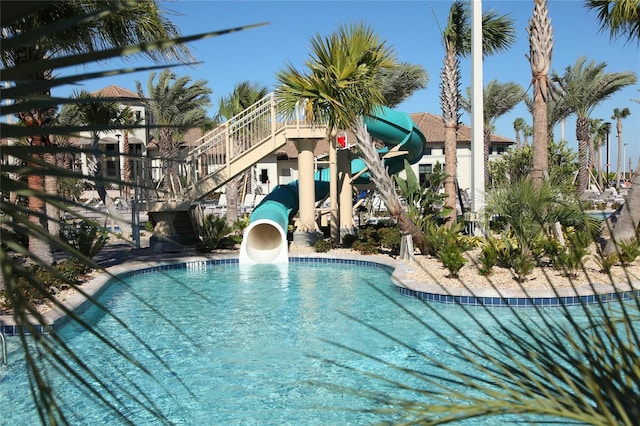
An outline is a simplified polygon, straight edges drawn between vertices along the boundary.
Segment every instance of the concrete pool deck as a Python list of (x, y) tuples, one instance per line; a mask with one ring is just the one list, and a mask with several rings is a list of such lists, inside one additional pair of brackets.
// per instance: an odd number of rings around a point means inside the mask
[[(600, 300), (613, 300), (619, 297), (630, 298), (640, 296), (640, 280), (634, 279), (617, 285), (594, 283), (558, 288), (534, 289), (526, 289), (522, 286), (513, 286), (509, 288), (499, 288), (490, 285), (481, 288), (464, 286), (444, 286), (434, 279), (416, 278), (415, 269), (425, 268), (417, 263), (410, 263), (381, 254), (371, 255), (362, 255), (350, 250), (342, 250), (326, 253), (316, 253), (311, 250), (296, 251), (290, 255), (292, 261), (302, 260), (323, 263), (353, 263), (365, 265), (380, 264), (393, 270), (391, 279), (399, 293), (406, 296), (434, 302), (472, 306), (497, 307), (548, 307), (594, 303)], [(238, 251), (232, 251), (207, 255), (196, 254), (193, 250), (186, 250), (179, 253), (158, 253), (146, 248), (134, 250), (127, 243), (118, 242), (108, 244), (95, 259), (106, 271), (91, 274), (90, 278), (79, 287), (83, 293), (69, 291), (62, 300), (64, 308), (54, 307), (42, 313), (48, 326), (55, 329), (69, 320), (64, 309), (81, 313), (91, 305), (89, 298), (97, 297), (106, 289), (108, 281), (119, 275), (139, 270), (159, 270), (170, 265), (181, 264), (204, 266), (213, 262), (238, 263)], [(18, 331), (14, 318), (9, 315), (0, 315), (0, 332), (6, 335), (15, 335)], [(48, 332), (41, 326), (36, 326), (38, 332)]]

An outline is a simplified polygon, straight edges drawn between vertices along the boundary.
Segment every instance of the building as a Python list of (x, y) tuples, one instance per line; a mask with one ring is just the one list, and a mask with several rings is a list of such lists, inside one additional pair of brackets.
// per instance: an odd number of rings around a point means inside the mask
[[(148, 159), (147, 166), (135, 168), (133, 180), (137, 179), (148, 184), (152, 182), (157, 184), (161, 179), (160, 156), (157, 143), (150, 134), (149, 126), (153, 124), (152, 114), (145, 107), (135, 92), (113, 85), (92, 93), (105, 97), (122, 99), (122, 104), (130, 107), (134, 112), (139, 123), (143, 128), (127, 131), (132, 154), (136, 154)], [(261, 160), (249, 169), (246, 192), (267, 194), (277, 185), (289, 183), (298, 179), (297, 161), (298, 153), (293, 143), (287, 142), (284, 146)], [(432, 171), (436, 163), (444, 164), (444, 127), (441, 117), (434, 114), (424, 112), (410, 114), (414, 122), (426, 137), (427, 142), (422, 159), (413, 165), (414, 171), (421, 178)], [(99, 147), (105, 154), (102, 161), (105, 177), (123, 178), (124, 158), (116, 154), (124, 150), (124, 131), (119, 128), (101, 135)], [(458, 145), (457, 150), (459, 187), (464, 190), (471, 187), (471, 127), (462, 124), (458, 131)], [(490, 160), (505, 152), (515, 142), (502, 136), (492, 135)], [(317, 168), (325, 168), (330, 144), (325, 140), (318, 143), (314, 152)], [(184, 135), (183, 146), (190, 149), (202, 135), (202, 130), (194, 128)], [(81, 146), (90, 146), (91, 142), (87, 137), (73, 140)], [(346, 131), (348, 140), (354, 140), (354, 135)], [(87, 158), (83, 156), (83, 170), (86, 170)]]

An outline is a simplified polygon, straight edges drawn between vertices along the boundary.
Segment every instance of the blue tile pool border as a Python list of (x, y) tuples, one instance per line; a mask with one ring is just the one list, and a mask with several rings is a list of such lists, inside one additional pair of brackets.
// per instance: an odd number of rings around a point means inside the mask
[[(397, 266), (374, 260), (354, 259), (345, 259), (326, 257), (303, 256), (303, 257), (289, 257), (289, 263), (343, 264), (371, 268), (383, 269), (391, 275), (395, 291), (404, 296), (430, 302), (468, 306), (506, 308), (548, 308), (566, 306), (584, 305), (621, 300), (628, 300), (640, 297), (640, 290), (636, 289), (625, 291), (575, 296), (522, 297), (481, 296), (446, 294), (410, 289), (402, 285), (402, 276), (397, 277), (393, 276)], [(109, 279), (93, 294), (94, 299), (98, 297), (114, 283), (121, 279), (154, 272), (184, 269), (199, 269), (217, 265), (236, 265), (240, 263), (237, 257), (178, 261), (151, 266), (145, 266), (130, 270), (116, 273), (114, 277)], [(56, 319), (51, 325), (46, 327), (39, 324), (33, 326), (36, 333), (47, 334), (50, 329), (57, 329), (68, 321), (68, 317), (64, 316)], [(17, 335), (20, 330), (20, 326), (5, 323), (0, 316), (0, 331), (6, 336)], [(75, 308), (75, 312), (80, 313), (91, 307), (91, 302), (87, 300)]]
[(524, 308), (545, 307), (554, 307), (584, 305), (609, 302), (617, 300), (630, 300), (640, 297), (640, 290), (633, 290), (610, 293), (575, 296), (529, 297), (474, 296), (468, 295), (448, 295), (422, 291), (396, 286), (396, 290), (401, 294), (405, 296), (431, 302), (469, 306), (498, 307)]

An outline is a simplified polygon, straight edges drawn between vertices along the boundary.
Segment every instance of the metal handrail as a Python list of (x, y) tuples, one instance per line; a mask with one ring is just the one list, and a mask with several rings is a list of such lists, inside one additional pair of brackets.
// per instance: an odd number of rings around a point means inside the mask
[(5, 338), (3, 333), (1, 331), (0, 334), (0, 338), (2, 349), (2, 355), (3, 365), (6, 365), (7, 363), (7, 351)]

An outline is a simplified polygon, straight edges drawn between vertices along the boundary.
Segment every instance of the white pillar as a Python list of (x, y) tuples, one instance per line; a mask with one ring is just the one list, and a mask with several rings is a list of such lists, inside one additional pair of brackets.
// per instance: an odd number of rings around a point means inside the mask
[(333, 133), (330, 138), (329, 149), (330, 196), (330, 236), (334, 241), (339, 242), (340, 238), (339, 228), (340, 226), (339, 218), (338, 191), (339, 192), (337, 178), (338, 180), (337, 152), (336, 141)]
[(353, 188), (351, 182), (351, 159), (349, 150), (340, 150), (337, 154), (339, 195), (340, 215), (340, 239), (346, 235), (355, 233), (353, 218)]
[(471, 149), (472, 163), (471, 208), (473, 213), (478, 213), (483, 209), (485, 204), (484, 191), (485, 184), (484, 177), (484, 146), (483, 123), (483, 74), (482, 51), (482, 0), (472, 0), (472, 95), (471, 99), (472, 107), (472, 132)]
[(299, 211), (299, 232), (314, 232), (318, 230), (315, 218), (315, 193), (314, 170), (314, 160), (313, 151), (316, 140), (308, 139), (296, 139), (294, 142), (298, 151), (298, 169), (299, 177), (298, 181)]

